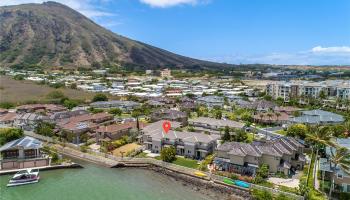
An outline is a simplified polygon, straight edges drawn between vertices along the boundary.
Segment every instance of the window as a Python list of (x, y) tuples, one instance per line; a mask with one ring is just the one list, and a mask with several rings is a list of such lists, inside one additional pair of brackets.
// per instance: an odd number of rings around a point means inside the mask
[(189, 155), (191, 152), (189, 149), (188, 151)]
[(342, 179), (343, 179), (343, 175), (341, 174), (337, 174), (337, 178)]
[(155, 146), (155, 149), (158, 149), (158, 146)]

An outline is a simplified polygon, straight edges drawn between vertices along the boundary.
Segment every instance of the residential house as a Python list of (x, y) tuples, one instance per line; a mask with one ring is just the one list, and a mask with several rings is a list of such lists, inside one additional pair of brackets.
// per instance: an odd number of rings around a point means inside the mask
[(195, 159), (204, 159), (207, 155), (212, 153), (216, 147), (217, 141), (221, 136), (215, 135), (209, 135), (201, 133), (189, 132), (176, 131), (175, 128), (181, 125), (177, 122), (171, 122), (172, 127), (173, 129), (168, 131), (167, 133), (163, 131), (162, 125), (164, 121), (158, 121), (147, 126), (142, 129), (142, 136), (140, 139), (140, 141), (145, 147), (147, 149), (154, 153), (160, 153), (163, 148), (172, 146), (175, 147), (177, 155), (183, 156)]
[(205, 97), (198, 98), (196, 101), (196, 103), (200, 105), (204, 105), (209, 108), (220, 107), (221, 109), (224, 105), (224, 98), (219, 96), (203, 96)]
[(283, 112), (276, 112), (272, 113), (262, 112), (257, 112), (253, 117), (254, 121), (265, 124), (278, 124), (280, 125), (285, 124), (289, 122), (289, 116), (287, 113)]
[(157, 111), (154, 111), (150, 116), (151, 120), (154, 121), (164, 120), (175, 121), (180, 122), (182, 126), (186, 126), (187, 124), (188, 118), (186, 113), (184, 112), (179, 111), (170, 109), (161, 109)]
[(256, 142), (251, 144), (235, 142), (227, 142), (217, 147), (216, 153), (217, 157), (213, 160), (218, 169), (225, 171), (233, 172), (248, 175), (254, 175), (259, 166), (266, 163), (269, 167), (269, 173), (275, 173), (280, 172), (286, 175), (292, 174), (296, 170), (303, 169), (305, 162), (305, 158), (303, 154), (304, 146), (293, 138), (287, 137), (283, 137), (267, 142)]
[(223, 120), (205, 117), (197, 117), (199, 118), (189, 119), (188, 121), (189, 125), (193, 127), (198, 131), (205, 132), (207, 132), (211, 134), (220, 134), (220, 131), (224, 129), (227, 125), (229, 128), (242, 129), (245, 127), (245, 124), (243, 123), (230, 120)]
[[(100, 126), (97, 130), (96, 128), (96, 142), (99, 143), (102, 141), (110, 141), (117, 140), (123, 137), (124, 136), (130, 136), (132, 131), (133, 130), (137, 131), (137, 122), (133, 121), (135, 122), (126, 122), (122, 124), (113, 124), (104, 126)], [(143, 128), (144, 127), (144, 123), (140, 122), (139, 124), (139, 128)]]
[(89, 105), (94, 108), (105, 109), (116, 108), (120, 108), (121, 110), (129, 112), (136, 108), (140, 106), (140, 104), (136, 102), (130, 101), (121, 101), (116, 100), (112, 101), (104, 101), (94, 102)]
[(38, 123), (39, 123), (42, 121), (47, 119), (49, 117), (40, 114), (32, 113), (24, 113), (16, 115), (16, 118), (13, 125), (24, 130), (26, 130), (30, 131), (34, 130)]
[(301, 116), (295, 117), (291, 117), (289, 121), (291, 123), (302, 123), (314, 125), (336, 124), (338, 124), (344, 122), (344, 117), (341, 115), (330, 112), (317, 109), (318, 110), (313, 110), (303, 111), (301, 112)]
[[(327, 147), (326, 149), (326, 153), (327, 157), (325, 158), (320, 158), (319, 160), (320, 166), (319, 170), (321, 171), (321, 179), (323, 180), (330, 181), (332, 178), (334, 172), (334, 180), (335, 190), (339, 192), (345, 192), (349, 193), (350, 191), (350, 174), (349, 174), (343, 169), (339, 166), (338, 165), (335, 169), (333, 163), (330, 163), (330, 159), (329, 159), (332, 153), (335, 155), (336, 151), (334, 147)], [(350, 150), (350, 138), (337, 138), (336, 142), (340, 147), (344, 147)]]
[(16, 119), (17, 114), (16, 113), (8, 112), (9, 113), (1, 114), (0, 117), (0, 125), (5, 126), (13, 126), (14, 122)]
[(38, 140), (28, 136), (26, 136), (21, 138), (7, 143), (0, 148), (1, 157), (0, 164), (1, 170), (16, 169), (36, 167), (46, 166), (50, 164), (49, 157), (43, 154), (41, 150), (43, 147), (43, 143)]
[(65, 111), (67, 110), (64, 106), (53, 104), (26, 104), (28, 105), (23, 105), (16, 107), (16, 112), (19, 113), (31, 113), (35, 112), (40, 113), (38, 112), (48, 113), (52, 113)]
[[(60, 134), (67, 136), (67, 134), (70, 134), (71, 139), (73, 143), (78, 144), (80, 143), (82, 139), (87, 139), (94, 136), (93, 134), (94, 130), (98, 128), (99, 127), (97, 126), (110, 124), (114, 122), (113, 119), (113, 115), (105, 113), (98, 113), (93, 115), (89, 114), (83, 115), (73, 117), (59, 121), (57, 125), (61, 132)], [(88, 138), (83, 138), (83, 137), (87, 137)]]

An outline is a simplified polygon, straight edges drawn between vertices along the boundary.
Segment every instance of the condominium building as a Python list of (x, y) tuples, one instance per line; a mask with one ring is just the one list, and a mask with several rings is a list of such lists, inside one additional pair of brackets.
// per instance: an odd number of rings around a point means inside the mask
[(343, 99), (350, 99), (350, 81), (346, 80), (329, 80), (325, 81), (318, 82), (302, 81), (296, 81), (286, 82), (284, 81), (274, 82), (266, 85), (266, 90), (267, 94), (271, 96), (275, 99), (282, 98), (286, 101), (293, 97), (304, 96), (318, 98), (323, 91), (326, 96), (333, 97)]
[(172, 146), (175, 147), (177, 155), (183, 156), (195, 159), (203, 159), (209, 154), (213, 153), (217, 145), (217, 140), (221, 137), (217, 135), (209, 135), (201, 133), (176, 131), (175, 128), (180, 126), (180, 123), (176, 122), (170, 122), (173, 129), (168, 131), (167, 133), (163, 131), (162, 127), (163, 121), (158, 121), (147, 126), (142, 129), (142, 136), (140, 139), (140, 143), (143, 144), (146, 149), (154, 153), (160, 153), (163, 148)]
[(257, 142), (250, 144), (235, 142), (227, 142), (219, 146), (216, 151), (217, 155), (214, 161), (216, 166), (223, 170), (248, 175), (254, 175), (259, 166), (266, 163), (269, 167), (269, 173), (275, 173), (280, 172), (288, 175), (299, 169), (303, 169), (305, 162), (305, 158), (303, 154), (304, 146), (295, 139), (288, 137), (283, 137), (265, 143), (263, 142)]
[(166, 78), (164, 77), (169, 78), (171, 75), (171, 70), (169, 69), (164, 69), (160, 71), (160, 74), (162, 78)]

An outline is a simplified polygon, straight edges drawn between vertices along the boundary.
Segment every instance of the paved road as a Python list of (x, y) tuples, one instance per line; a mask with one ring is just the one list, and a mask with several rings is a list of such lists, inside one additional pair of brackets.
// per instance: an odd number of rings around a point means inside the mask
[(265, 135), (267, 135), (267, 139), (269, 139), (283, 137), (283, 135), (276, 133), (276, 131), (284, 129), (282, 127), (278, 126), (276, 127), (271, 127), (263, 128), (253, 127), (257, 132), (257, 133)]

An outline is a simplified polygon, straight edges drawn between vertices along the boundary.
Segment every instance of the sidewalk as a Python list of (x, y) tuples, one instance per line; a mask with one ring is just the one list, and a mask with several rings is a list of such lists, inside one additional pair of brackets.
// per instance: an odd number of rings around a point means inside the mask
[(320, 186), (320, 180), (319, 182), (317, 175), (319, 174), (317, 173), (319, 169), (319, 159), (316, 159), (315, 163), (313, 175), (314, 177), (314, 186), (316, 190), (319, 190)]

